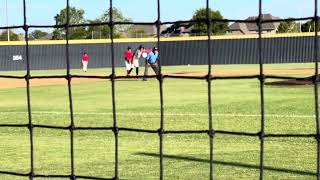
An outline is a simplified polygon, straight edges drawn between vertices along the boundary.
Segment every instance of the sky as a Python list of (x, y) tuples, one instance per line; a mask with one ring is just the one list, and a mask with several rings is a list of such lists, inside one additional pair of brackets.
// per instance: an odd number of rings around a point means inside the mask
[[(263, 0), (263, 13), (270, 13), (275, 16), (283, 18), (292, 17), (305, 17), (314, 15), (314, 0)], [(27, 23), (31, 25), (54, 25), (55, 21), (53, 17), (60, 12), (60, 10), (66, 7), (66, 0), (26, 0), (27, 10), (26, 9), (27, 19)], [(154, 22), (157, 18), (157, 0), (114, 0), (113, 5), (119, 9), (125, 17), (128, 17), (137, 22)], [(206, 0), (161, 0), (160, 3), (161, 17), (161, 21), (189, 20), (197, 9), (201, 8), (206, 6)], [(224, 18), (233, 19), (244, 19), (250, 16), (258, 15), (258, 0), (210, 0), (210, 8), (220, 11)], [(0, 0), (0, 26), (7, 26), (7, 15), (8, 17), (8, 25), (23, 25), (23, 0)], [(70, 0), (70, 6), (83, 9), (85, 12), (85, 19), (94, 19), (101, 16), (105, 10), (109, 9), (109, 0)], [(22, 32), (21, 29), (15, 31)]]

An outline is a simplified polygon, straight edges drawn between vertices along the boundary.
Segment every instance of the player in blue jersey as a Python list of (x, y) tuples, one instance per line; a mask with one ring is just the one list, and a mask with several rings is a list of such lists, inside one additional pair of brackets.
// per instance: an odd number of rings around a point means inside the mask
[(144, 76), (143, 80), (146, 81), (147, 79), (148, 73), (148, 69), (150, 65), (154, 71), (157, 76), (159, 72), (158, 59), (159, 52), (158, 54), (158, 48), (156, 47), (154, 47), (150, 53), (149, 52), (146, 58), (146, 62)]

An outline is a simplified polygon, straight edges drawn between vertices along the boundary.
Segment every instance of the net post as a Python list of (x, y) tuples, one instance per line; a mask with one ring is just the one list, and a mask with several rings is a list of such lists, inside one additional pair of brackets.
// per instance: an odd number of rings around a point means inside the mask
[(70, 179), (75, 179), (74, 166), (74, 132), (75, 128), (74, 119), (73, 109), (72, 90), (72, 86), (71, 84), (72, 76), (70, 73), (70, 66), (69, 47), (69, 36), (70, 16), (70, 7), (69, 0), (66, 0), (66, 23), (64, 26), (66, 33), (65, 32), (66, 42), (66, 63), (67, 67), (66, 72), (66, 77), (68, 88), (69, 107), (70, 113), (70, 123), (69, 127), (70, 135), (70, 171), (71, 169), (70, 175)]
[(257, 19), (258, 31), (258, 44), (259, 72), (260, 92), (260, 101), (261, 121), (261, 125), (259, 134), (260, 144), (260, 180), (263, 180), (264, 178), (264, 147), (265, 129), (265, 120), (264, 101), (264, 82), (265, 78), (264, 73), (264, 68), (263, 66), (264, 62), (262, 54), (262, 23), (263, 19), (262, 8), (262, 0), (259, 0), (259, 14)]
[[(163, 152), (164, 146), (163, 148), (164, 140), (164, 107), (163, 88), (163, 79), (161, 61), (161, 57), (159, 52), (158, 59), (159, 71), (157, 75), (157, 77), (159, 84), (160, 105), (160, 128), (158, 132), (159, 136), (159, 152), (160, 174), (160, 180), (163, 180), (164, 178), (164, 157)], [(160, 31), (161, 21), (160, 4), (160, 0), (157, 0), (157, 19), (155, 23), (157, 31), (157, 45), (159, 49), (160, 47)], [(161, 48), (160, 51), (161, 53)]]
[(319, 117), (319, 105), (318, 90), (319, 74), (318, 70), (319, 66), (318, 65), (319, 57), (318, 52), (319, 48), (318, 35), (319, 24), (318, 9), (318, 0), (314, 0), (314, 15), (313, 19), (314, 23), (314, 33), (315, 31), (314, 38), (314, 57), (315, 65), (314, 83), (314, 91), (315, 97), (314, 95), (315, 109), (315, 114), (316, 128), (316, 132), (317, 150), (317, 171), (316, 176), (317, 174), (317, 179), (320, 180), (320, 136)]
[(23, 29), (25, 33), (26, 51), (26, 69), (27, 71), (25, 76), (26, 84), (27, 97), (28, 117), (28, 127), (30, 139), (30, 166), (29, 179), (32, 180), (34, 177), (34, 145), (33, 140), (34, 142), (33, 133), (33, 126), (31, 109), (31, 105), (30, 88), (30, 64), (29, 49), (29, 45), (28, 32), (29, 28), (27, 24), (26, 11), (26, 0), (23, 0), (23, 12), (24, 22)]
[(119, 129), (117, 126), (116, 106), (115, 86), (115, 81), (116, 75), (115, 75), (114, 48), (114, 40), (113, 33), (114, 29), (113, 14), (113, 0), (110, 0), (109, 3), (110, 7), (109, 8), (109, 24), (108, 24), (110, 29), (111, 49), (111, 55), (112, 71), (111, 78), (112, 98), (112, 102), (113, 122), (113, 129), (115, 141), (115, 161), (114, 174), (114, 178), (112, 179), (118, 180), (119, 178), (119, 159), (118, 161), (119, 151), (118, 153), (119, 139), (118, 135), (119, 133)]
[(211, 55), (211, 25), (212, 25), (210, 13), (210, 7), (209, 0), (206, 0), (206, 15), (207, 35), (207, 53), (208, 59), (207, 63), (208, 65), (207, 82), (208, 102), (208, 122), (209, 134), (210, 154), (209, 153), (210, 159), (210, 172), (209, 177), (210, 175), (210, 180), (212, 180), (214, 179), (213, 170), (214, 166), (213, 165), (213, 159), (214, 151), (213, 153), (214, 143), (214, 132), (212, 122), (212, 89), (211, 91), (212, 84), (212, 80)]

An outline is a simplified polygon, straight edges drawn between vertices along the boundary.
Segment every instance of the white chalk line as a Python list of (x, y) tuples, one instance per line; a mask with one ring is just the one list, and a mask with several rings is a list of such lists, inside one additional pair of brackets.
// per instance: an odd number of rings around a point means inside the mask
[[(315, 118), (315, 115), (297, 115), (291, 114), (291, 115), (271, 114), (265, 114), (265, 117), (289, 118)], [(117, 112), (116, 115), (119, 116), (141, 116), (145, 117), (147, 116), (154, 117), (158, 115), (159, 117), (160, 113), (135, 113), (131, 112), (127, 113), (121, 113)], [(219, 114), (212, 114), (213, 116), (224, 117), (261, 117), (261, 115), (259, 114), (221, 114), (217, 113)], [(42, 115), (46, 114), (63, 115), (69, 115), (70, 113), (71, 112), (59, 111), (32, 111), (32, 115)], [(164, 116), (208, 116), (208, 114), (202, 113), (164, 113)], [(113, 113), (105, 112), (75, 112), (72, 114), (77, 115), (113, 115)], [(9, 114), (21, 114), (28, 115), (28, 112), (23, 112), (19, 111), (21, 112), (0, 112), (0, 114), (4, 114), (2, 115)]]

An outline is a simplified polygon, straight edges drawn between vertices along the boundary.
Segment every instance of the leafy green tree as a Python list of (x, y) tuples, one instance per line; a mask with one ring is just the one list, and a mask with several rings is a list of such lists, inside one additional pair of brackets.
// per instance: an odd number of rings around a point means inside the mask
[[(10, 35), (9, 33), (10, 42), (11, 41), (19, 41), (19, 36), (15, 33), (13, 31), (9, 30)], [(2, 31), (0, 35), (0, 41), (8, 41), (8, 36), (7, 34), (8, 30), (4, 30), (6, 31)]]
[(56, 40), (60, 40), (64, 38), (61, 33), (58, 29), (54, 29), (53, 32), (53, 39)]
[(47, 35), (49, 34), (46, 32), (44, 32), (40, 30), (35, 30), (29, 34), (29, 39), (39, 39), (46, 36)]
[[(314, 32), (315, 28), (315, 23), (311, 20), (309, 21), (308, 21), (302, 24), (301, 29), (302, 32)], [(318, 32), (320, 29), (320, 24), (319, 22), (317, 29)]]
[(148, 35), (144, 30), (144, 29), (139, 28), (135, 28), (135, 26), (130, 26), (128, 29), (126, 35), (127, 33), (127, 37), (132, 38), (143, 38), (148, 37)]
[(70, 32), (69, 35), (69, 39), (86, 39), (87, 35), (87, 32), (85, 27), (72, 27), (74, 28), (70, 28), (69, 31)]
[[(132, 22), (132, 19), (124, 17), (121, 11), (114, 7), (112, 11), (113, 13), (112, 12), (113, 17), (113, 21), (122, 22)], [(125, 33), (133, 26), (129, 25), (116, 25), (114, 28), (114, 33), (116, 34), (120, 33), (121, 34)], [(110, 18), (110, 8), (103, 13), (103, 14), (101, 18), (101, 21), (108, 22)]]
[[(106, 39), (110, 38), (110, 30), (109, 26), (105, 25), (100, 25), (102, 26), (89, 26), (89, 28), (87, 30), (87, 39)], [(100, 19), (93, 20), (89, 20), (89, 22), (90, 24), (99, 23), (103, 22), (100, 17)], [(113, 35), (114, 38), (118, 38), (120, 37), (120, 33), (118, 32), (114, 32)]]
[(286, 22), (281, 22), (279, 26), (278, 25), (277, 33), (291, 33), (298, 32), (298, 28), (296, 23), (294, 22), (296, 21), (284, 21)]
[[(85, 22), (84, 15), (85, 11), (81, 9), (77, 9), (74, 7), (70, 7), (69, 10), (69, 24), (81, 24)], [(86, 31), (84, 27), (72, 27), (74, 28), (69, 28), (69, 39), (83, 39), (87, 37)], [(63, 25), (67, 23), (67, 9), (65, 8), (63, 9), (62, 9), (58, 15), (54, 17), (57, 23), (57, 25)], [(64, 39), (66, 34), (66, 30), (63, 28), (56, 28), (53, 33), (57, 40), (58, 39)]]
[[(91, 39), (110, 38), (110, 30), (109, 26), (105, 25), (101, 25), (97, 26), (90, 26), (86, 28), (84, 27), (77, 27), (69, 28), (69, 39)], [(74, 7), (69, 7), (69, 19), (70, 24), (81, 24), (87, 22), (90, 24), (100, 23), (109, 21), (110, 10), (106, 10), (101, 16), (101, 17), (94, 20), (89, 20), (85, 21), (84, 16), (85, 12), (81, 9), (77, 9)], [(127, 33), (131, 26), (125, 25), (118, 25), (114, 27), (113, 36), (115, 38), (123, 37), (122, 36)], [(120, 10), (113, 8), (113, 21), (122, 21), (131, 22), (132, 20), (123, 16)], [(58, 25), (63, 25), (67, 22), (66, 16), (67, 11), (66, 8), (60, 11), (60, 14), (54, 17)], [(66, 33), (64, 28), (56, 28), (53, 32), (54, 39), (65, 39), (65, 35)]]
[[(199, 8), (194, 14), (192, 20), (194, 21), (192, 33), (207, 33), (208, 31), (206, 21), (206, 8)], [(212, 22), (211, 25), (211, 32), (216, 35), (225, 34), (228, 29), (228, 23), (226, 22)], [(211, 10), (209, 7), (209, 15), (211, 19), (222, 20), (223, 18), (223, 17), (219, 11), (217, 11)]]

